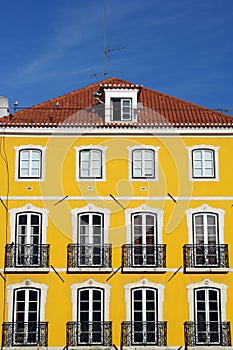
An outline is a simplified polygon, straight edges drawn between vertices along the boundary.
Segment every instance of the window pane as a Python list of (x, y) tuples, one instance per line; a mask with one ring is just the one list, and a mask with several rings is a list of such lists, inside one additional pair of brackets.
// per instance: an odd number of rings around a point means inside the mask
[(40, 160), (40, 156), (41, 152), (39, 151), (32, 151), (32, 160)]

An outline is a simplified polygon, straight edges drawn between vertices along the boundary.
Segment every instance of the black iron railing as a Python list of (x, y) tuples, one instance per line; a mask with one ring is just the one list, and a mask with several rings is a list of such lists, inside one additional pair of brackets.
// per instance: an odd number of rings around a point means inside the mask
[(49, 267), (49, 252), (50, 246), (47, 244), (36, 245), (30, 244), (15, 244), (7, 244), (5, 248), (5, 268), (10, 268), (25, 267), (30, 268), (37, 267), (44, 268)]
[(229, 268), (228, 246), (227, 244), (215, 245), (212, 244), (208, 245), (183, 245), (183, 252), (184, 268)]
[(82, 345), (93, 345), (112, 346), (112, 321), (103, 321), (101, 322), (97, 321), (95, 322), (68, 322), (66, 326), (66, 342), (68, 347), (73, 346), (71, 347)]
[(37, 346), (41, 346), (43, 347), (48, 346), (48, 322), (30, 322), (24, 323), (26, 322), (9, 322), (3, 323), (2, 328), (2, 347), (21, 346), (27, 346), (32, 345)]
[(188, 346), (204, 345), (211, 346), (231, 346), (230, 322), (206, 322), (201, 321), (201, 322), (184, 322), (185, 345)]
[(109, 244), (102, 245), (88, 244), (83, 245), (75, 244), (69, 244), (67, 248), (67, 265), (68, 269), (71, 268), (94, 267), (109, 268), (112, 266), (112, 246)]
[(121, 327), (121, 347), (127, 346), (142, 345), (167, 346), (167, 322), (163, 321), (155, 322), (157, 321), (137, 322), (132, 322), (122, 322)]
[(136, 268), (143, 267), (166, 268), (166, 245), (136, 245), (128, 244), (122, 246), (122, 264), (123, 268), (129, 268), (131, 267)]

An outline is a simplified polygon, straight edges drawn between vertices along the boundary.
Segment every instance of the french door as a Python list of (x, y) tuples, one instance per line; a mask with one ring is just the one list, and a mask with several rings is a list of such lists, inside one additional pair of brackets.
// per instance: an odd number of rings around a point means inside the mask
[(136, 344), (149, 344), (151, 343), (156, 344), (158, 339), (157, 328), (158, 323), (157, 322), (157, 290), (145, 288), (138, 289), (132, 290), (132, 342)]
[(21, 289), (15, 290), (14, 301), (13, 326), (13, 344), (19, 344), (24, 345), (32, 344), (36, 345), (39, 341), (39, 328), (38, 324), (39, 320), (40, 304), (40, 294), (39, 290), (33, 289)]
[(139, 265), (144, 266), (153, 265), (157, 265), (157, 217), (155, 214), (147, 213), (137, 213), (132, 216), (132, 253), (133, 265)]
[(218, 215), (211, 213), (200, 213), (194, 215), (193, 220), (194, 218), (194, 228), (195, 262), (196, 265), (207, 266), (212, 265), (210, 266), (215, 266), (219, 264), (219, 252), (218, 247), (219, 243), (218, 234)]
[(103, 343), (103, 335), (104, 337), (103, 330), (103, 290), (99, 289), (93, 289), (83, 289), (78, 291), (78, 321), (79, 325), (78, 330), (78, 342), (85, 344), (99, 344)]
[(79, 215), (78, 226), (78, 231), (79, 253), (79, 266), (91, 266), (93, 265), (102, 266), (103, 262), (103, 215), (98, 213), (85, 213)]
[(16, 215), (16, 235), (15, 239), (16, 245), (16, 265), (24, 266), (39, 265), (40, 261), (41, 234), (41, 214), (33, 213), (21, 213)]
[(220, 325), (221, 325), (220, 309), (219, 290), (215, 289), (210, 289), (200, 289), (195, 291), (195, 319), (197, 323), (196, 330), (196, 337), (197, 343), (202, 344), (216, 344), (220, 343), (221, 339), (221, 329)]

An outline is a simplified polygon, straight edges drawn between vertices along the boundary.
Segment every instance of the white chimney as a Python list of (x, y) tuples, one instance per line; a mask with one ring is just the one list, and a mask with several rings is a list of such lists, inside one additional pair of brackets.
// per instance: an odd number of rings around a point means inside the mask
[(0, 97), (0, 118), (4, 116), (10, 115), (9, 114), (9, 105), (8, 98), (1, 96)]

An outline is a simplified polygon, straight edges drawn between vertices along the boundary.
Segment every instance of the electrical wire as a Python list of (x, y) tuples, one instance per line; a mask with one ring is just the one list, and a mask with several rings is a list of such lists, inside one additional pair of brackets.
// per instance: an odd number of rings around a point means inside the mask
[[(2, 137), (1, 135), (0, 144), (0, 156), (5, 164), (7, 176), (6, 175), (7, 180), (6, 187), (7, 185), (6, 191), (5, 218), (5, 239), (7, 245), (8, 239), (8, 222), (9, 218), (8, 209), (9, 197), (10, 183), (9, 168), (9, 164), (7, 154), (6, 146), (5, 129), (4, 130)], [(6, 296), (6, 285), (7, 281), (6, 279), (6, 275), (4, 274), (3, 278), (4, 282), (3, 299), (3, 303), (2, 316), (3, 322), (1, 323), (4, 323), (6, 319), (6, 301), (7, 303)], [(1, 347), (2, 349), (3, 345), (2, 343)]]
[[(219, 111), (226, 112), (233, 111), (233, 107), (228, 108), (228, 107), (217, 108), (213, 108), (209, 107), (210, 108), (204, 107), (184, 107), (174, 108), (168, 107), (170, 108), (162, 107), (152, 108), (148, 107), (144, 107), (144, 109), (150, 109), (160, 111), (181, 111), (185, 111), (190, 110), (190, 111), (194, 110)], [(84, 110), (91, 109), (99, 105), (92, 105), (94, 106), (85, 107), (87, 106), (81, 107), (36, 107), (34, 106), (30, 107), (26, 106), (18, 107), (14, 107), (14, 112), (19, 112), (25, 110), (53, 110), (57, 111), (61, 110), (67, 110), (65, 111), (72, 110), (79, 111)], [(0, 109), (8, 109), (5, 107), (0, 107)], [(13, 110), (13, 107), (9, 107), (10, 109), (12, 108)]]

